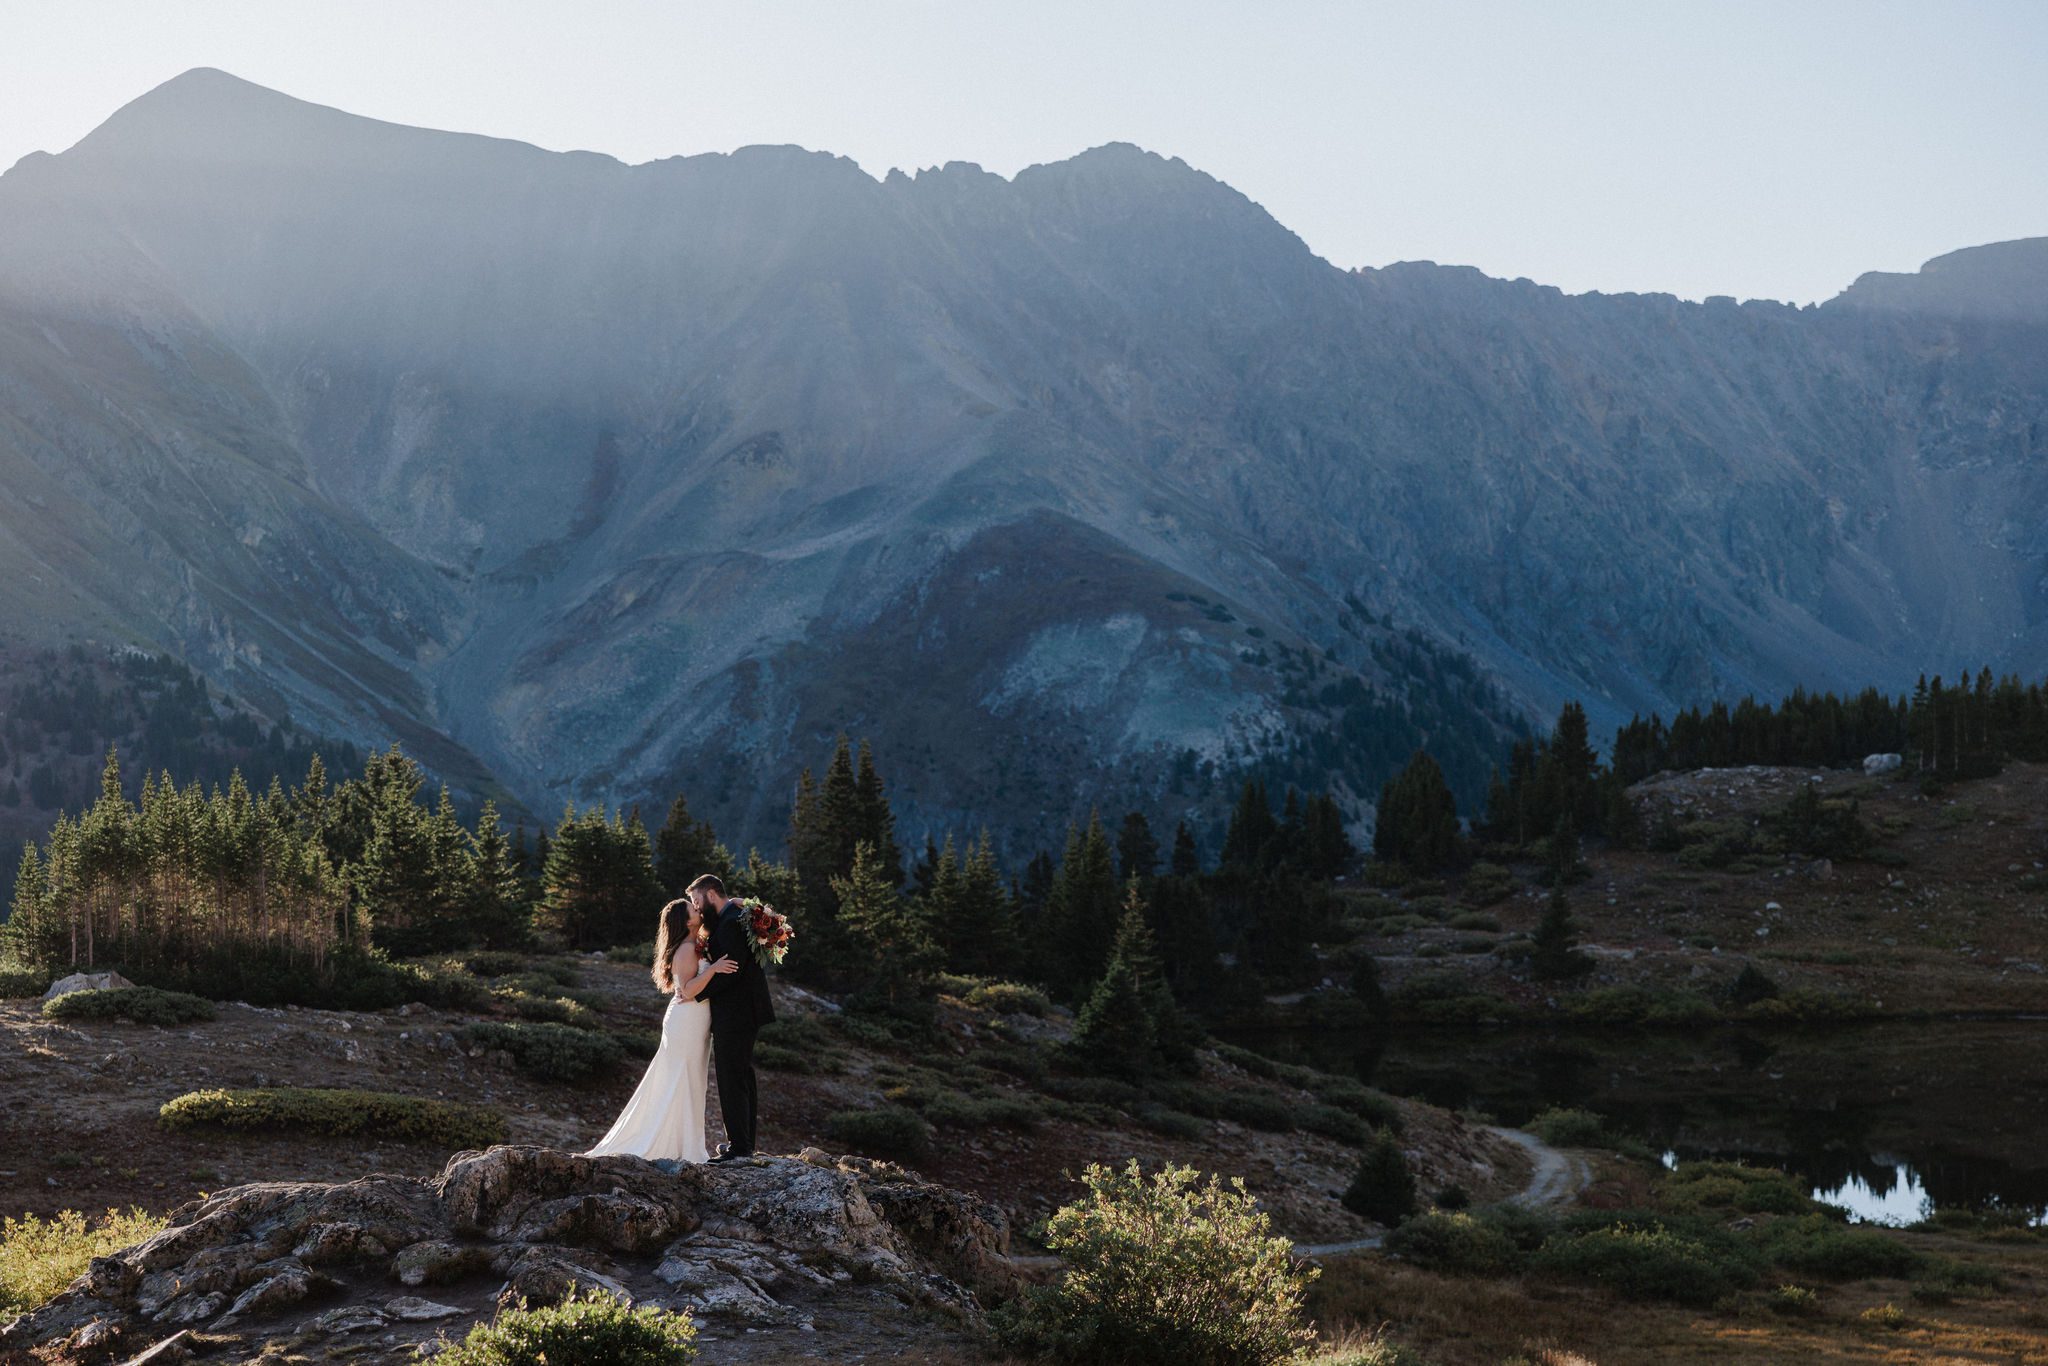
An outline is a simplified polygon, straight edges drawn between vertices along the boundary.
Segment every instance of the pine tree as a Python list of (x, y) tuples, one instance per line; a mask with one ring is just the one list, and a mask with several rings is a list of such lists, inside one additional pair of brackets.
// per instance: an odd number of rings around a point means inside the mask
[(1170, 872), (1174, 877), (1189, 878), (1198, 876), (1201, 871), (1199, 853), (1193, 837), (1185, 821), (1180, 821), (1176, 828), (1170, 864)]
[(1553, 883), (1550, 899), (1532, 937), (1531, 969), (1537, 979), (1547, 981), (1569, 980), (1590, 971), (1591, 961), (1577, 950), (1577, 927), (1561, 879)]
[(863, 969), (852, 1000), (861, 1006), (914, 1015), (932, 998), (931, 977), (943, 959), (922, 912), (904, 899), (874, 845), (862, 840), (856, 847), (852, 868), (846, 875), (833, 878), (833, 890), (839, 904), (840, 927), (855, 962)]
[(1391, 1228), (1415, 1212), (1416, 1185), (1404, 1152), (1389, 1130), (1380, 1128), (1367, 1145), (1353, 1179), (1342, 1198), (1343, 1206), (1355, 1213)]
[(504, 836), (494, 802), (486, 801), (481, 809), (475, 833), (469, 836), (467, 887), (469, 895), (467, 913), (463, 916), (470, 938), (489, 947), (507, 948), (524, 946), (530, 938), (529, 908), (526, 896), (526, 883), (516, 865), (513, 846)]
[(679, 896), (698, 875), (709, 873), (729, 881), (733, 872), (733, 856), (718, 840), (710, 822), (695, 819), (689, 809), (686, 796), (679, 793), (672, 802), (663, 825), (654, 838), (655, 877), (670, 897)]
[(571, 806), (554, 834), (543, 876), (543, 897), (534, 917), (536, 928), (557, 937), (573, 950), (644, 941), (663, 897), (653, 872), (651, 852), (643, 825), (616, 813), (608, 820), (600, 807), (579, 814)]
[(1159, 862), (1159, 846), (1143, 813), (1134, 811), (1126, 814), (1119, 832), (1117, 844), (1120, 877), (1126, 881), (1135, 878), (1148, 881), (1157, 873)]
[(1325, 791), (1310, 799), (1304, 813), (1299, 859), (1302, 871), (1311, 877), (1324, 880), (1333, 879), (1343, 874), (1357, 857), (1345, 830), (1342, 813), (1334, 797)]
[(856, 780), (857, 838), (871, 843), (881, 868), (894, 886), (900, 887), (904, 880), (902, 860), (895, 837), (895, 821), (883, 783), (876, 769), (869, 743), (864, 739), (860, 745)]
[(1109, 937), (1118, 912), (1120, 894), (1109, 840), (1098, 813), (1092, 812), (1085, 831), (1070, 827), (1066, 851), (1047, 901), (1042, 949), (1047, 986), (1067, 1000), (1079, 999), (1100, 972), (1107, 955)]
[(1019, 970), (1015, 927), (1010, 900), (1006, 895), (988, 831), (984, 828), (963, 869), (956, 916), (957, 925), (950, 938), (953, 971), (979, 976), (1000, 977), (1012, 975)]
[(1456, 802), (1440, 767), (1425, 749), (1417, 749), (1404, 769), (1382, 786), (1376, 818), (1374, 853), (1381, 861), (1400, 865), (1415, 872), (1434, 873), (1456, 864), (1462, 848)]
[(1279, 832), (1263, 783), (1247, 778), (1229, 822), (1220, 859), (1220, 867), (1235, 871), (1258, 872), (1270, 869), (1269, 857)]
[(1179, 1070), (1192, 1063), (1200, 1032), (1177, 1005), (1165, 980), (1139, 888), (1131, 882), (1106, 966), (1078, 1015), (1070, 1051), (1075, 1060), (1098, 1074), (1135, 1078), (1155, 1075), (1162, 1066)]

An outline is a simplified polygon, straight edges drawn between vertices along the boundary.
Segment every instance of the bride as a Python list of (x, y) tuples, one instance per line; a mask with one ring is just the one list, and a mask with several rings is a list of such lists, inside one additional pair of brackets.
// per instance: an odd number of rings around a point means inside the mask
[(706, 1106), (710, 1048), (710, 1010), (700, 994), (715, 975), (737, 972), (740, 965), (728, 957), (706, 964), (703, 959), (705, 933), (701, 910), (690, 898), (669, 901), (661, 910), (652, 974), (655, 984), (672, 997), (663, 1018), (660, 1047), (638, 1087), (610, 1131), (586, 1155), (633, 1155), (656, 1161), (706, 1162)]

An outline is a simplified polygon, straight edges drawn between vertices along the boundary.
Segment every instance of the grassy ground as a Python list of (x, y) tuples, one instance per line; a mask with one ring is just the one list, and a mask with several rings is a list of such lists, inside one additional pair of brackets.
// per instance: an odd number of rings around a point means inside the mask
[[(1506, 1275), (1475, 1275), (1425, 1268), (1380, 1254), (1330, 1260), (1311, 1296), (1311, 1311), (1333, 1341), (1375, 1329), (1413, 1354), (1411, 1359), (1440, 1366), (1495, 1366), (1510, 1362), (1592, 1362), (1604, 1366), (1682, 1366), (1704, 1362), (1939, 1363), (2048, 1363), (2048, 1316), (2040, 1297), (2048, 1278), (2048, 1233), (1952, 1219), (1949, 1227), (1861, 1232), (1921, 1262), (1917, 1272), (1890, 1276), (1827, 1275), (1821, 1262), (1795, 1270), (1767, 1265), (1754, 1283), (1703, 1307), (1626, 1297), (1606, 1286), (1579, 1284), (1552, 1270), (1527, 1267)], [(1586, 1196), (1590, 1203), (1661, 1211), (1678, 1222), (1707, 1210), (1715, 1226), (1765, 1247), (1776, 1220), (1801, 1218), (1713, 1210), (1634, 1163), (1612, 1158), (1602, 1162), (1603, 1178)], [(1835, 1259), (1837, 1270), (1855, 1270), (1848, 1258)], [(1606, 1217), (1596, 1212), (1577, 1216), (1587, 1224)], [(1787, 1295), (1785, 1284), (1811, 1293)]]
[[(1686, 829), (1690, 847), (1668, 852), (1593, 850), (1584, 857), (1591, 874), (1568, 891), (1594, 969), (1584, 981), (1564, 987), (1531, 981), (1522, 956), (1547, 898), (1531, 863), (1383, 890), (1349, 889), (1348, 943), (1325, 948), (1373, 955), (1398, 1006), (1421, 1018), (1522, 1014), (1570, 1019), (1574, 1003), (1603, 988), (1636, 987), (1661, 998), (1683, 1024), (1697, 1011), (1768, 1017), (1784, 1007), (1731, 1008), (1727, 994), (1744, 963), (1753, 963), (1787, 994), (1829, 999), (1868, 1014), (2048, 1012), (2048, 767), (2015, 763), (2004, 773), (1926, 797), (1911, 783), (1826, 770), (1760, 769), (1663, 776), (1632, 791), (1651, 819), (1668, 812)], [(1855, 801), (1875, 840), (1866, 858), (1836, 861), (1761, 852), (1717, 853), (1710, 834), (1754, 835), (1760, 817), (1814, 781), (1831, 801)], [(1422, 997), (1463, 982), (1477, 999), (1433, 1007)]]

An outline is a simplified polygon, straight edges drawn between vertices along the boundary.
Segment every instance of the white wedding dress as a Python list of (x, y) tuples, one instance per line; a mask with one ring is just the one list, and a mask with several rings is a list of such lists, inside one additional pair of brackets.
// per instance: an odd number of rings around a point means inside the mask
[(671, 999), (663, 1018), (660, 1046), (638, 1087), (610, 1131), (586, 1155), (635, 1155), (654, 1161), (707, 1162), (706, 1111), (711, 1036), (709, 1007), (706, 1002)]

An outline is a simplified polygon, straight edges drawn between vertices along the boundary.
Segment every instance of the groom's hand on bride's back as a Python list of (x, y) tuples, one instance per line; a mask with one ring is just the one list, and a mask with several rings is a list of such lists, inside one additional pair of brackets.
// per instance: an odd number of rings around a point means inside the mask
[(721, 957), (709, 965), (709, 970), (716, 974), (727, 974), (734, 973), (740, 970), (740, 963), (729, 957)]

